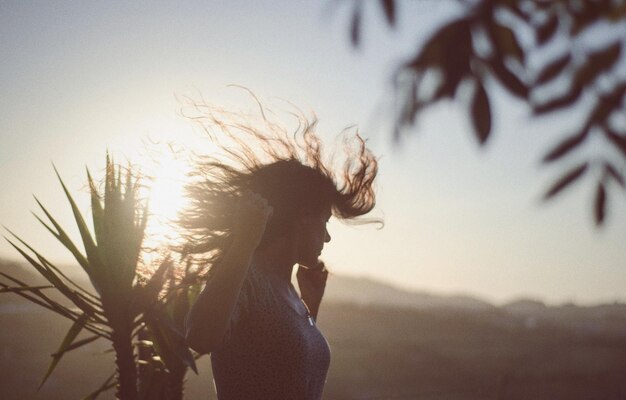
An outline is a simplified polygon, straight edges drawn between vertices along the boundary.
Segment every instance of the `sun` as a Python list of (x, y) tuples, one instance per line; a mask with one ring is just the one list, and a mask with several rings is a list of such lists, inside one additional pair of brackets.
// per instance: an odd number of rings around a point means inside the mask
[(185, 195), (185, 186), (188, 181), (188, 175), (192, 168), (189, 161), (173, 151), (163, 151), (156, 157), (152, 156), (143, 161), (141, 167), (144, 183), (144, 197), (148, 204), (149, 218), (146, 230), (146, 241), (144, 245), (149, 248), (162, 247), (179, 243), (181, 239), (181, 232), (175, 221), (179, 214), (188, 205), (189, 200)]
[(197, 145), (176, 130), (171, 131), (175, 133), (162, 132), (152, 133), (148, 135), (130, 137), (111, 146), (113, 154), (126, 159), (134, 172), (140, 179), (140, 187), (139, 198), (148, 205), (148, 221), (146, 227), (143, 246), (148, 252), (157, 249), (161, 252), (180, 242), (182, 236), (179, 228), (176, 223), (177, 216), (188, 205), (188, 200), (185, 195), (185, 187), (188, 181), (188, 175), (192, 168), (189, 153)]
[[(159, 253), (163, 255), (178, 245), (183, 244), (183, 232), (177, 221), (179, 214), (187, 208), (190, 203), (184, 188), (191, 182), (189, 176), (193, 169), (198, 156), (212, 156), (221, 152), (221, 148), (207, 137), (179, 123), (161, 119), (144, 117), (145, 125), (138, 126), (136, 130), (145, 132), (144, 134), (129, 137), (123, 136), (111, 143), (111, 152), (128, 160), (133, 169), (141, 178), (141, 189), (139, 195), (148, 204), (148, 218), (143, 246), (147, 253)], [(147, 258), (154, 258), (147, 254)]]
[(150, 174), (150, 181), (148, 189), (149, 193), (149, 204), (150, 214), (157, 219), (174, 220), (177, 215), (186, 205), (188, 200), (184, 195), (184, 188), (186, 181), (186, 176), (189, 171), (189, 167), (187, 163), (173, 158), (166, 158), (160, 160), (155, 172)]

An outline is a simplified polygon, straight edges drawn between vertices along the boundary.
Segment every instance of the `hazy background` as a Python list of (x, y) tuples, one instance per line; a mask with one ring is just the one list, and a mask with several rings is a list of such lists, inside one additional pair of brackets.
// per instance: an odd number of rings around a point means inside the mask
[[(147, 141), (174, 141), (201, 151), (200, 133), (179, 114), (181, 96), (204, 97), (210, 102), (247, 110), (255, 107), (243, 91), (227, 87), (230, 83), (248, 87), (269, 105), (288, 108), (286, 101), (319, 115), (321, 136), (329, 139), (346, 127), (356, 124), (381, 159), (377, 216), (384, 216), (386, 227), (377, 231), (373, 226), (352, 228), (333, 221), (329, 229), (333, 238), (323, 256), (337, 274), (367, 276), (407, 288), (443, 293), (467, 292), (500, 303), (521, 296), (539, 297), (553, 304), (568, 301), (594, 303), (626, 300), (624, 241), (626, 237), (626, 209), (622, 196), (612, 196), (606, 227), (596, 230), (590, 217), (591, 188), (582, 183), (554, 202), (543, 206), (538, 199), (560, 169), (538, 168), (543, 148), (579, 122), (576, 115), (531, 122), (528, 111), (503, 93), (495, 99), (494, 135), (484, 149), (477, 148), (462, 108), (447, 103), (429, 112), (397, 149), (391, 145), (390, 124), (392, 110), (390, 77), (398, 62), (414, 49), (415, 43), (457, 12), (454, 2), (435, 1), (403, 2), (397, 31), (386, 29), (376, 2), (366, 7), (364, 45), (358, 52), (349, 46), (349, 2), (282, 1), (88, 2), (34, 1), (0, 1), (0, 163), (0, 223), (15, 231), (51, 259), (70, 263), (70, 258), (29, 213), (36, 207), (31, 195), (36, 194), (67, 226), (71, 226), (70, 213), (50, 164), (54, 162), (72, 192), (84, 193), (86, 165), (99, 176), (107, 147), (115, 156), (150, 168), (142, 146)], [(167, 172), (161, 183), (155, 182), (154, 211), (169, 214), (179, 202), (179, 163), (164, 161)], [(0, 243), (0, 258), (16, 258), (14, 251), (5, 243)], [(86, 207), (86, 193), (80, 201)]]
[[(332, 358), (323, 398), (330, 400), (562, 400), (623, 400), (626, 396), (626, 304), (609, 304), (583, 307), (570, 304), (549, 307), (540, 302), (525, 300), (510, 302), (498, 307), (475, 298), (464, 296), (441, 296), (405, 291), (367, 279), (336, 275), (329, 281), (317, 324), (331, 346)], [(4, 400), (56, 400), (79, 399), (92, 392), (114, 371), (113, 354), (105, 351), (111, 347), (106, 341), (98, 340), (66, 354), (40, 391), (36, 391), (51, 360), (50, 354), (56, 349), (72, 323), (17, 296), (3, 294), (0, 298), (0, 375), (0, 397)], [(185, 392), (185, 399), (216, 399), (209, 357), (203, 356), (198, 363), (199, 374), (188, 371)], [(46, 283), (25, 265), (0, 261), (0, 272), (8, 272), (19, 279), (34, 284)], [(113, 400), (114, 392), (108, 391), (98, 398)], [(83, 278), (80, 284), (89, 285)]]

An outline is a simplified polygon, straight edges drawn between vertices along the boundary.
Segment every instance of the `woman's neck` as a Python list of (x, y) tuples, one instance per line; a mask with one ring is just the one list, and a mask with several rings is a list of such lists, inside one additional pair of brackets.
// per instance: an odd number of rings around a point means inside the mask
[(258, 267), (289, 283), (291, 280), (292, 273), (295, 263), (292, 249), (287, 240), (282, 238), (274, 241), (255, 253), (253, 263)]

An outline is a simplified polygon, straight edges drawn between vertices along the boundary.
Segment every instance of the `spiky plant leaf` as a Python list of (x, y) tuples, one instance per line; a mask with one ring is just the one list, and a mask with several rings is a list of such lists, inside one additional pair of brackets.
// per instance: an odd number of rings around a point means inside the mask
[[(43, 295), (39, 289), (33, 289), (29, 291), (32, 292), (34, 296), (27, 294), (20, 290), (13, 292), (13, 293), (30, 301), (35, 304), (48, 309), (57, 313), (65, 317), (70, 318), (70, 312), (64, 307), (56, 307), (50, 303), (53, 301), (46, 297), (48, 296)], [(29, 285), (18, 280), (14, 278), (9, 275), (0, 272), (0, 276), (1, 275), (10, 280), (20, 285), (18, 288), (22, 288), (29, 287)], [(15, 288), (6, 284), (6, 283), (0, 282), (0, 286), (4, 289)]]
[[(83, 300), (74, 292), (50, 269), (35, 260), (26, 253), (11, 241), (7, 239), (10, 245), (14, 247), (35, 269), (63, 295), (86, 314), (93, 317), (97, 312), (95, 308)], [(38, 252), (34, 254), (39, 257)]]
[(89, 317), (87, 314), (83, 314), (73, 324), (68, 331), (59, 348), (53, 355), (53, 359), (40, 385), (39, 386), (39, 390), (47, 380), (58, 364), (63, 355), (71, 345), (74, 340), (83, 328)]
[(57, 231), (55, 231), (50, 227), (40, 218), (36, 214), (35, 216), (45, 228), (51, 232), (73, 255), (77, 261), (89, 277), (96, 290), (100, 293), (100, 289), (97, 285), (97, 280), (93, 275), (92, 269), (86, 257), (79, 251), (77, 247), (53, 217), (35, 196), (35, 200)]
[(25, 291), (31, 291), (45, 289), (54, 288), (54, 286), (46, 285), (44, 286), (35, 286), (13, 287), (4, 287), (0, 288), (0, 293), (9, 293), (7, 292), (15, 293)]
[(103, 231), (102, 226), (104, 215), (104, 210), (102, 206), (101, 201), (100, 195), (95, 184), (91, 175), (88, 169), (86, 169), (88, 184), (90, 189), (91, 207), (92, 217), (94, 229), (94, 233), (96, 238), (96, 242), (99, 243), (102, 239), (103, 235)]
[(115, 376), (115, 372), (95, 391), (88, 395), (83, 398), (82, 400), (94, 400), (102, 393), (115, 387), (116, 383), (114, 380)]
[[(102, 337), (98, 335), (94, 335), (74, 342), (64, 350), (64, 354), (72, 350), (79, 348), (100, 338)], [(53, 353), (52, 355), (54, 356), (60, 353)]]
[(101, 295), (115, 291), (115, 287), (114, 282), (111, 282), (110, 275), (103, 264), (100, 253), (80, 211), (73, 198), (69, 192), (55, 166), (54, 170), (57, 176), (69, 202), (84, 245), (88, 261), (94, 275), (94, 279), (99, 282), (100, 289), (104, 292)]
[[(102, 307), (97, 297), (75, 282), (65, 274), (58, 268), (51, 263), (42, 256), (35, 251), (33, 247), (32, 247), (9, 229), (5, 228), (8, 232), (24, 246), (30, 251), (34, 254), (36, 254), (41, 261), (46, 263), (47, 266), (55, 272), (58, 276), (66, 281), (86, 296), (82, 296), (85, 300), (97, 306)], [(51, 230), (47, 225), (36, 216), (44, 226)]]

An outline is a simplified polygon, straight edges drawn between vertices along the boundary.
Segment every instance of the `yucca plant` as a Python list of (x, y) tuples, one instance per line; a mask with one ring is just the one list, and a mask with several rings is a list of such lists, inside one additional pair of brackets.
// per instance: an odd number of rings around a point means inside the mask
[(201, 289), (201, 281), (197, 272), (186, 268), (181, 278), (169, 273), (167, 296), (144, 314), (145, 328), (140, 333), (145, 342), (153, 346), (145, 351), (158, 356), (166, 370), (165, 375), (155, 367), (140, 368), (140, 394), (145, 398), (159, 400), (181, 400), (183, 397), (185, 377), (188, 368), (192, 368), (197, 373), (195, 366), (195, 359), (199, 356), (193, 357), (190, 353), (184, 337), (184, 320)]
[[(80, 250), (46, 208), (36, 199), (47, 220), (35, 216), (72, 254), (89, 278), (96, 294), (73, 281), (32, 247), (13, 233), (9, 243), (49, 282), (50, 286), (32, 286), (1, 272), (12, 284), (0, 282), (1, 291), (12, 292), (73, 321), (71, 326), (53, 358), (40, 386), (46, 381), (64, 354), (101, 338), (109, 340), (115, 353), (116, 371), (94, 392), (84, 399), (94, 399), (105, 390), (116, 387), (116, 397), (121, 400), (156, 399), (146, 389), (148, 382), (140, 383), (138, 379), (160, 374), (168, 379), (150, 380), (155, 388), (166, 394), (168, 400), (182, 398), (183, 379), (188, 366), (195, 370), (194, 358), (184, 340), (178, 319), (188, 304), (190, 294), (196, 291), (191, 285), (173, 287), (172, 291), (164, 295), (163, 289), (173, 262), (166, 257), (151, 277), (142, 279), (138, 272), (148, 216), (147, 202), (139, 200), (140, 180), (129, 167), (124, 174), (107, 155), (104, 194), (100, 193), (88, 170), (87, 177), (90, 190), (93, 227), (93, 235), (55, 167), (55, 172), (70, 204), (80, 235), (84, 252)], [(44, 291), (53, 287), (72, 303), (74, 307), (68, 307), (50, 298)], [(83, 330), (91, 334), (77, 341), (77, 338)], [(183, 305), (177, 313), (173, 309), (179, 303)]]

